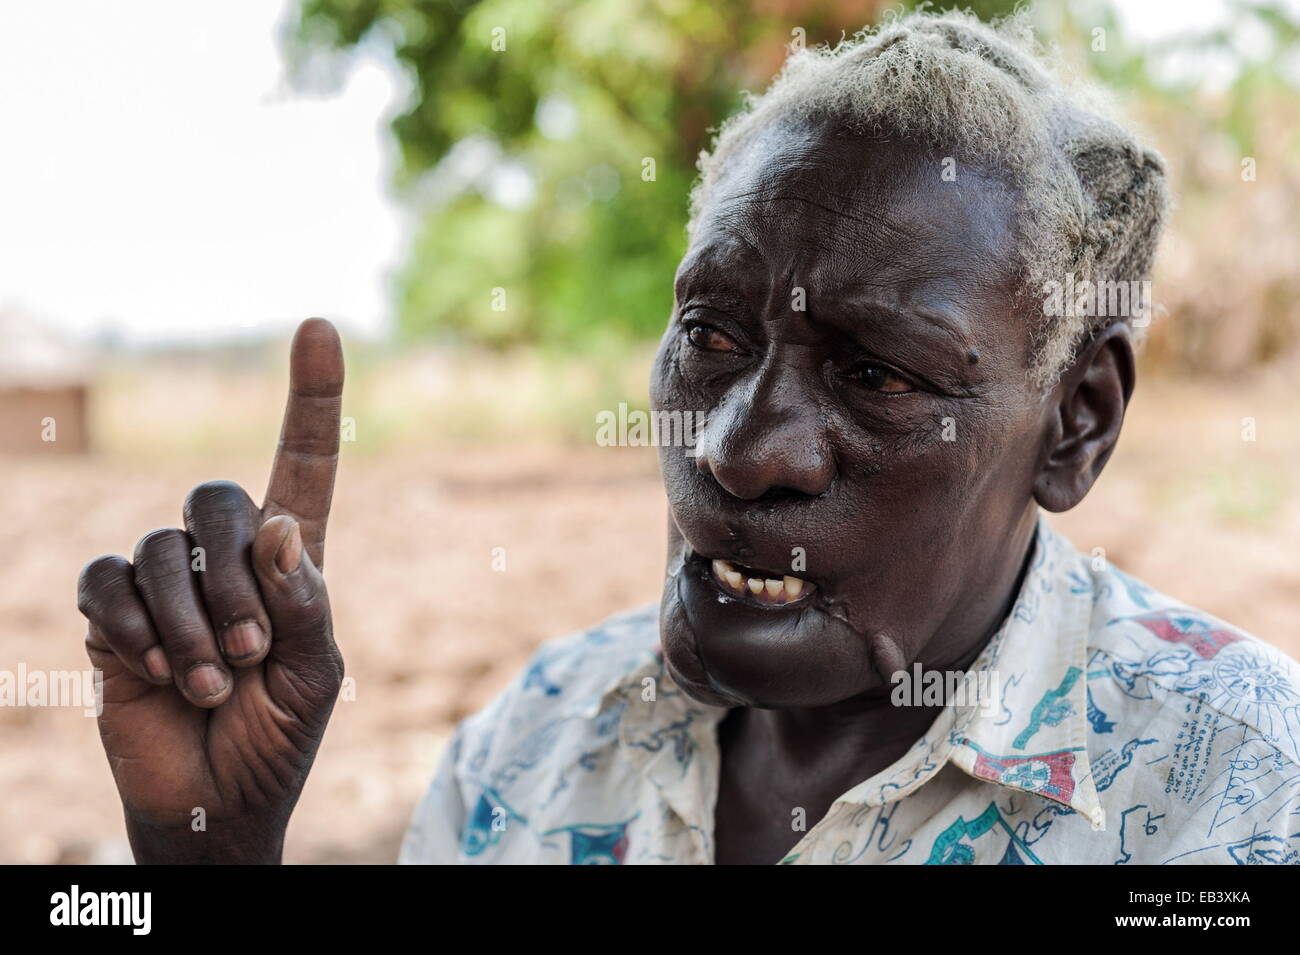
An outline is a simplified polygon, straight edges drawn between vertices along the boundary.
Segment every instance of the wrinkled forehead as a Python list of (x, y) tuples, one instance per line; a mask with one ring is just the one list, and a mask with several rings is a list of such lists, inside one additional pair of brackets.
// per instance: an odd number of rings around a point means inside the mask
[(1007, 287), (1015, 271), (1016, 194), (1000, 177), (914, 141), (858, 133), (828, 122), (773, 122), (731, 155), (705, 203), (678, 275), (707, 268), (763, 265), (774, 274), (796, 272), (828, 293), (836, 283), (873, 283), (900, 293), (924, 285), (939, 286), (948, 294)]

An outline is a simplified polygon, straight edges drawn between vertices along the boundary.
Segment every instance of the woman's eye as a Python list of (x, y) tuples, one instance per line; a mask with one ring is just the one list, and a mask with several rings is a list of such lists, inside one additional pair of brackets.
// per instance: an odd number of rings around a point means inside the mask
[(876, 362), (862, 362), (853, 368), (850, 373), (852, 380), (871, 391), (890, 394), (900, 394), (916, 391), (915, 387), (887, 366)]
[(702, 324), (693, 324), (687, 330), (687, 336), (691, 343), (700, 349), (712, 351), (737, 351), (737, 345), (731, 338), (715, 328)]

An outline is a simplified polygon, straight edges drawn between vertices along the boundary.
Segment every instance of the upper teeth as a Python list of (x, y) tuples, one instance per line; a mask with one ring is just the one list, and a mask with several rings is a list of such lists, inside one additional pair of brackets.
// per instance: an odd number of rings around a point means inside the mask
[(765, 603), (782, 604), (797, 600), (803, 592), (806, 582), (799, 578), (786, 575), (782, 579), (746, 577), (728, 561), (716, 559), (712, 561), (712, 569), (716, 580), (738, 594), (743, 594), (746, 588), (753, 597)]

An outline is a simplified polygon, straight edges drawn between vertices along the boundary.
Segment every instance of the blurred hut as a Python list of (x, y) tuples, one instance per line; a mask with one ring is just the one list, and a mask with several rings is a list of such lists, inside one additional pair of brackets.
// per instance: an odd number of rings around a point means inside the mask
[(0, 309), (0, 416), (0, 453), (83, 453), (89, 449), (88, 404), (89, 378), (88, 364), (81, 353), (40, 320), (25, 312)]

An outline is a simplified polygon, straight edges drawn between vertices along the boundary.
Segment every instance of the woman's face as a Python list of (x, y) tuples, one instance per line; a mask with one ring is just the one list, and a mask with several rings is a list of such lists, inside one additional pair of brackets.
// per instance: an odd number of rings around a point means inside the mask
[(916, 662), (941, 670), (962, 663), (973, 641), (998, 625), (1019, 574), (1034, 520), (1033, 485), (1045, 455), (1052, 407), (1026, 380), (1031, 346), (1025, 310), (1013, 304), (1014, 198), (997, 178), (911, 145), (882, 142), (822, 126), (776, 124), (727, 164), (675, 279), (676, 306), (658, 353), (650, 389), (654, 410), (703, 416), (694, 447), (660, 447), (661, 465), (670, 508), (668, 569), (660, 618), (667, 666), (689, 695), (713, 704), (773, 707), (824, 706), (890, 690), (889, 675)]

